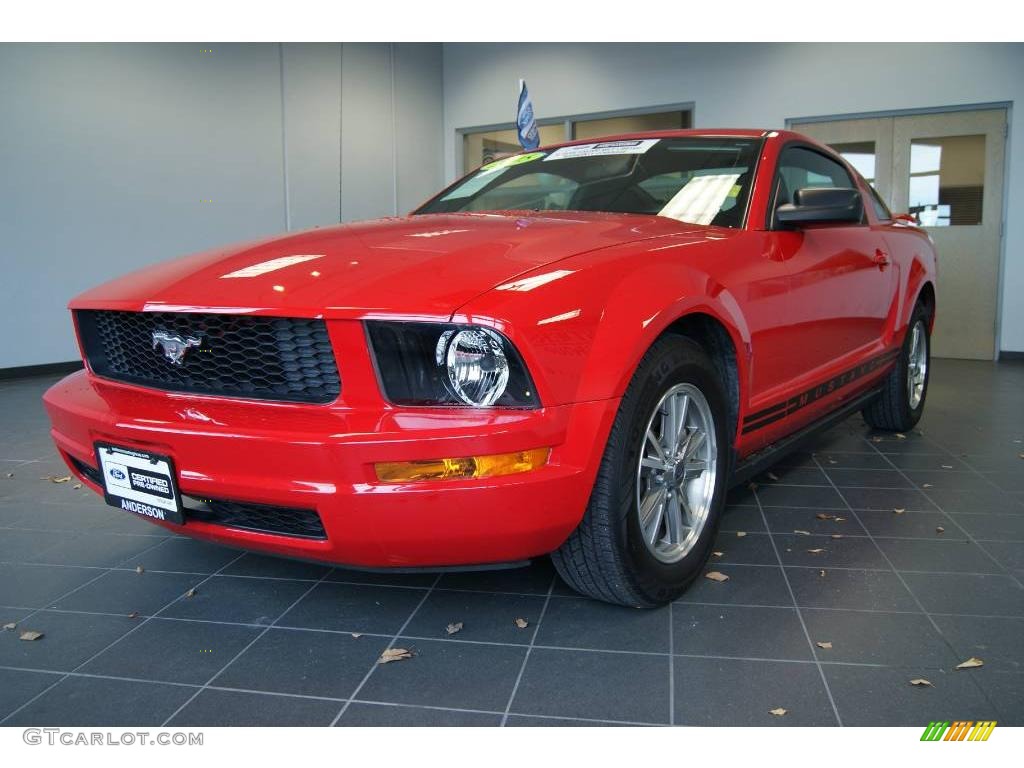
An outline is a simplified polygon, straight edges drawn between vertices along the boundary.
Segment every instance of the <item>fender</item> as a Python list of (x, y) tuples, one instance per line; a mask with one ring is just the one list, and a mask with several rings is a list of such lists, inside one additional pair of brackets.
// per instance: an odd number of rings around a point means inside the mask
[[(914, 234), (918, 237), (913, 242), (905, 237), (885, 237), (891, 249), (895, 245), (903, 251), (895, 263), (901, 267), (900, 284), (897, 288), (899, 307), (893, 330), (896, 341), (901, 342), (909, 324), (912, 313), (918, 299), (926, 284), (930, 284), (932, 291), (936, 293), (937, 261), (931, 240), (925, 231), (914, 226), (902, 225), (893, 225), (899, 227), (901, 233)], [(934, 313), (931, 321), (934, 323)]]
[(744, 233), (710, 229), (700, 233), (691, 232), (652, 244), (617, 246), (559, 261), (556, 269), (542, 268), (517, 279), (515, 287), (500, 286), (472, 300), (453, 315), (453, 321), (489, 325), (504, 333), (516, 345), (533, 374), (543, 404), (555, 405), (621, 397), (646, 350), (671, 324), (694, 312), (709, 316), (726, 328), (737, 354), (741, 404), (746, 402), (750, 343), (750, 333), (736, 298), (707, 271), (679, 260), (677, 249), (697, 245), (706, 264), (720, 263), (725, 249), (733, 253)]

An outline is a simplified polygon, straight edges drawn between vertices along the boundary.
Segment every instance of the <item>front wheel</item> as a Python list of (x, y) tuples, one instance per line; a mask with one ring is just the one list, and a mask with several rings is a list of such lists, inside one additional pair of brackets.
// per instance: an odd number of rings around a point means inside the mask
[(636, 607), (656, 606), (677, 598), (700, 572), (708, 557), (724, 501), (729, 452), (728, 407), (715, 367), (701, 346), (686, 337), (666, 336), (655, 343), (643, 359), (624, 396), (611, 431), (588, 507), (581, 524), (551, 557), (561, 577), (577, 591), (600, 600)]
[(861, 411), (865, 421), (874, 428), (890, 431), (905, 432), (917, 424), (923, 413), (929, 380), (930, 368), (930, 317), (927, 309), (920, 301), (913, 312), (896, 366), (883, 383), (883, 389), (879, 396)]

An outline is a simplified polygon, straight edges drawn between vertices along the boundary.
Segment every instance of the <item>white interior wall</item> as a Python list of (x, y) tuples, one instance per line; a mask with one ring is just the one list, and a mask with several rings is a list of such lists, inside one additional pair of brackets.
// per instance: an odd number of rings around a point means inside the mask
[[(128, 270), (204, 248), (284, 231), (287, 213), (292, 230), (408, 211), (455, 175), (456, 128), (511, 121), (519, 76), (527, 79), (539, 118), (695, 101), (695, 126), (780, 126), (789, 118), (992, 102), (1020, 103), (1024, 96), (1024, 46), (1017, 44), (884, 45), (566, 44), (444, 44), (432, 44), (270, 44), (0, 45), (0, 323), (21, 331), (0, 336), (0, 368), (70, 360), (78, 357), (65, 304), (75, 293)], [(1024, 290), (1024, 217), (1010, 215), (1006, 223), (1001, 349), (1024, 352), (1024, 304), (1016, 299)], [(1012, 119), (1008, 148), (1007, 211), (1019, 209), (1024, 197), (1024, 129)]]
[[(1000, 102), (1024, 103), (1024, 44), (483, 44), (457, 43), (444, 45), (445, 145), (445, 177), (451, 181), (456, 171), (456, 128), (513, 121), (517, 79), (526, 78), (538, 118), (694, 101), (696, 127), (781, 127), (790, 118)], [(1024, 352), (1024, 276), (1024, 215), (1014, 214), (1024, 206), (1024, 121), (1013, 122), (1011, 113), (1006, 192), (1008, 217), (1005, 228), (1001, 350)]]
[(287, 210), (293, 230), (394, 213), (396, 183), (400, 213), (441, 185), (442, 107), (441, 48), (439, 44), (213, 44), (78, 45), (2, 44), (0, 48), (0, 318), (0, 368), (68, 361), (78, 357), (66, 304), (69, 298), (92, 285), (139, 267), (199, 250), (285, 231)]
[(341, 211), (339, 175), (341, 146), (341, 77), (342, 57), (341, 46), (334, 44), (285, 44), (283, 48), (284, 102), (284, 134), (287, 158), (288, 210), (291, 228), (297, 230), (337, 222)]

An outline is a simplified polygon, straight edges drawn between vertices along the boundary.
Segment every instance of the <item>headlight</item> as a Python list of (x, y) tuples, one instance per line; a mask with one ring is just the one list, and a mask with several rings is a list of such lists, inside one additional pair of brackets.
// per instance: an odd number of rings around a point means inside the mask
[(479, 407), (535, 408), (540, 405), (530, 377), (518, 352), (504, 336), (490, 328), (438, 323), (368, 321), (366, 326), (381, 385), (386, 398), (393, 403), (405, 405), (465, 405)]
[(492, 405), (505, 393), (509, 378), (509, 366), (503, 347), (503, 341), (493, 330), (482, 328), (444, 331), (438, 340), (434, 360), (447, 368), (448, 381), (455, 395), (466, 404), (487, 406)]

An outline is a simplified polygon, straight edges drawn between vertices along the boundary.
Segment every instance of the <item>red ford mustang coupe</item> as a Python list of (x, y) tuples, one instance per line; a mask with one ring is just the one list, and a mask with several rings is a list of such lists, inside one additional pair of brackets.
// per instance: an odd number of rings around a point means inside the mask
[(70, 302), (86, 369), (57, 383), (44, 395), (56, 444), (74, 473), (112, 504), (180, 533), (257, 551), (361, 568), (507, 567), (549, 553), (564, 581), (587, 596), (633, 606), (653, 606), (676, 598), (706, 564), (729, 486), (753, 476), (815, 431), (858, 411), (877, 429), (908, 430), (922, 414), (928, 385), (929, 337), (934, 321), (936, 260), (929, 236), (887, 208), (855, 170), (830, 149), (785, 130), (664, 131), (575, 142), (507, 157), (482, 167), (450, 186), (409, 216), (320, 229), (207, 252), (145, 269), (89, 291)]

